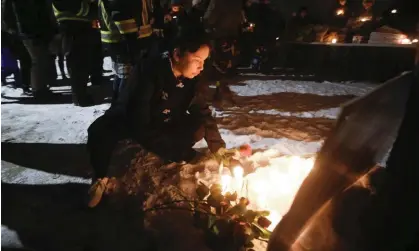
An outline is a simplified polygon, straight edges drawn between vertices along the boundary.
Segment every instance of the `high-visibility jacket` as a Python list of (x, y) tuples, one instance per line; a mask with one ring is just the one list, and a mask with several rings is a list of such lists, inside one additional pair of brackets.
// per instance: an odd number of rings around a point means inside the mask
[(53, 0), (52, 3), (54, 14), (58, 23), (62, 23), (66, 21), (73, 21), (92, 22), (93, 18), (92, 17), (92, 12), (91, 8), (92, 0)]
[(150, 23), (152, 7), (150, 0), (129, 0), (131, 1), (123, 0), (99, 0), (99, 16), (101, 31), (101, 38), (103, 43), (113, 44), (114, 43), (118, 43), (124, 40), (142, 38), (150, 36), (152, 33), (152, 28)]
[(142, 0), (142, 4), (141, 19), (139, 34), (139, 38), (145, 38), (151, 36), (153, 32), (151, 21), (153, 18), (153, 7), (154, 9), (153, 2), (150, 0)]

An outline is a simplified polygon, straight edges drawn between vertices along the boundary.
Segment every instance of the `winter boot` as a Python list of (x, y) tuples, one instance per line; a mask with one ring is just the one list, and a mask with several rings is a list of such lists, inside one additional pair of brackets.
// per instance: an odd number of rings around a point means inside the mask
[(72, 99), (73, 103), (75, 106), (86, 107), (94, 105), (94, 101), (91, 95), (86, 94), (84, 95), (74, 95), (73, 93), (73, 97)]

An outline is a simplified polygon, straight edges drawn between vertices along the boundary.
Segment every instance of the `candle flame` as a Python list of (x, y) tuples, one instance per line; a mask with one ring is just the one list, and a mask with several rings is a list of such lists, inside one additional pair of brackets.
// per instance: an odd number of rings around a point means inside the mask
[[(269, 165), (264, 167), (257, 168), (255, 172), (244, 176), (244, 169), (240, 166), (234, 167), (232, 171), (233, 175), (221, 175), (221, 181), (223, 194), (230, 192), (237, 192), (239, 198), (244, 197), (248, 198), (250, 202), (249, 209), (256, 210), (267, 210), (271, 213), (267, 217), (272, 223), (267, 230), (273, 230), (280, 221), (282, 217), (289, 209), (296, 193), (305, 178), (311, 170), (314, 164), (314, 158), (304, 158), (296, 156), (291, 157), (276, 157), (269, 158)], [(245, 189), (243, 184), (246, 184)]]
[(400, 44), (412, 44), (412, 42), (409, 38), (408, 39), (406, 35), (401, 35), (398, 42)]
[(345, 14), (345, 11), (343, 9), (339, 9), (336, 11), (336, 15), (340, 16)]

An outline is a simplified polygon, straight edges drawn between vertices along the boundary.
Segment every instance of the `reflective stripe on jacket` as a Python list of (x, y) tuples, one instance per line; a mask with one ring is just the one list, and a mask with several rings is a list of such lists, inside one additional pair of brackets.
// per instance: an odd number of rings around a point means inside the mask
[[(136, 21), (134, 17), (130, 15), (131, 10), (129, 11), (124, 9), (120, 10), (114, 10), (108, 7), (110, 1), (103, 0), (99, 0), (99, 18), (101, 22), (101, 38), (102, 42), (107, 43), (118, 43), (123, 40), (123, 35), (131, 34), (133, 33), (138, 34), (138, 26)], [(111, 13), (117, 13), (120, 15), (114, 15)]]
[(82, 2), (81, 0), (81, 4), (80, 8), (77, 13), (71, 11), (65, 10), (59, 10), (54, 3), (52, 5), (54, 13), (54, 14), (58, 22), (66, 21), (70, 20), (87, 22), (91, 22), (91, 18), (89, 17), (90, 5), (88, 1), (83, 0)]

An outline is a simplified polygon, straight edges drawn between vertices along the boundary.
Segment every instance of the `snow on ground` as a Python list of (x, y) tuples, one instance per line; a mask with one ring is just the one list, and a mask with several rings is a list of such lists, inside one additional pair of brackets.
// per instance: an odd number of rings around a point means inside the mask
[[(1, 116), (2, 142), (15, 143), (79, 144), (86, 143), (88, 126), (108, 108), (108, 103), (86, 108), (76, 107), (71, 104), (37, 105), (31, 104), (22, 104), (14, 102), (9, 103), (10, 99), (24, 97), (19, 89), (15, 89), (7, 86), (2, 86), (2, 103)], [(285, 111), (280, 107), (273, 109), (258, 109), (254, 106), (247, 114), (235, 113), (242, 108), (238, 107), (229, 110), (215, 112), (216, 117), (220, 119), (226, 118), (230, 119), (226, 122), (230, 125), (234, 124), (235, 129), (230, 129), (220, 126), (222, 135), (228, 147), (235, 147), (245, 144), (249, 144), (256, 149), (275, 149), (281, 153), (297, 155), (314, 154), (320, 147), (323, 140), (295, 140), (295, 137), (285, 137), (280, 133), (275, 133), (275, 129), (284, 133), (289, 128), (282, 128), (278, 119), (283, 120), (288, 118), (297, 119), (316, 119), (320, 118), (333, 120), (339, 115), (339, 103), (336, 107), (298, 112), (292, 111)], [(374, 86), (363, 83), (333, 83), (327, 82), (319, 83), (310, 81), (270, 80), (265, 81), (255, 80), (246, 80), (244, 85), (234, 85), (230, 87), (237, 96), (247, 96), (252, 101), (258, 102), (268, 95), (278, 93), (313, 94), (319, 96), (353, 95), (357, 96), (362, 95), (371, 90)], [(257, 115), (260, 123), (272, 128), (268, 130), (255, 128), (257, 123), (248, 125), (252, 118), (246, 118), (244, 122), (240, 120), (240, 116), (251, 116)], [(38, 176), (30, 172), (21, 175), (33, 175), (42, 183), (48, 182), (50, 176), (43, 174)], [(64, 92), (70, 88), (66, 87), (53, 87), (55, 91)], [(18, 181), (14, 179), (4, 181), (26, 183), (27, 181), (36, 182), (31, 179)], [(196, 147), (206, 147), (206, 142), (198, 142)], [(62, 182), (70, 182), (71, 178), (67, 179), (62, 176)], [(107, 59), (105, 65), (109, 64)]]
[(294, 93), (303, 93), (314, 94), (324, 96), (347, 95), (353, 95), (360, 96), (366, 93), (373, 88), (370, 84), (362, 83), (338, 83), (324, 82), (320, 83), (312, 81), (277, 80), (249, 80), (244, 82), (245, 86), (232, 86), (232, 90), (240, 96), (254, 96), (285, 92)]
[[(251, 114), (255, 113), (258, 114), (277, 115), (283, 117), (288, 117), (311, 118), (322, 118), (337, 119), (338, 116), (341, 109), (336, 107), (337, 108), (323, 109), (316, 111), (294, 112), (282, 112), (274, 109), (266, 110), (250, 110), (249, 113)], [(220, 112), (215, 112), (216, 117), (225, 117), (232, 116), (231, 114)]]
[[(2, 104), (2, 141), (21, 143), (19, 142), (32, 143), (71, 143), (76, 144), (85, 142), (87, 138), (87, 127), (108, 108), (109, 104), (104, 104), (86, 108), (76, 107), (71, 104), (53, 105), (32, 105), (10, 104)], [(3, 90), (7, 92), (8, 87), (3, 87)]]
[[(278, 80), (249, 80), (243, 81), (244, 85), (234, 85), (230, 87), (237, 97), (237, 106), (223, 111), (214, 111), (220, 126), (220, 131), (229, 148), (248, 143), (255, 149), (273, 151), (277, 154), (298, 155), (314, 154), (318, 151), (328, 130), (332, 125), (339, 113), (339, 105), (351, 96), (360, 96), (371, 90), (374, 86), (364, 83), (339, 83), (304, 81)], [(1, 124), (3, 149), (10, 144), (23, 144), (40, 143), (65, 145), (72, 144), (82, 144), (86, 142), (88, 126), (107, 109), (109, 105), (105, 104), (84, 108), (76, 107), (71, 104), (38, 105), (10, 102), (24, 97), (20, 91), (7, 86), (2, 86)], [(33, 166), (29, 163), (15, 163), (6, 160), (9, 156), (2, 156), (2, 166), (1, 171), (2, 183), (21, 185), (39, 185), (73, 183), (88, 183), (89, 179), (42, 169)], [(2, 245), (12, 246), (19, 245), (19, 239), (14, 232), (7, 227), (2, 225)], [(295, 105), (298, 109), (294, 108), (293, 99), (288, 96), (302, 95)], [(68, 91), (69, 87), (54, 87), (55, 91), (63, 92)], [(195, 147), (205, 147), (206, 143), (202, 141), (197, 143)], [(105, 59), (105, 69), (109, 69), (110, 63), (109, 59)], [(343, 99), (333, 97), (339, 95), (348, 95)], [(283, 95), (278, 103), (276, 94)], [(27, 158), (26, 151), (21, 158)]]

